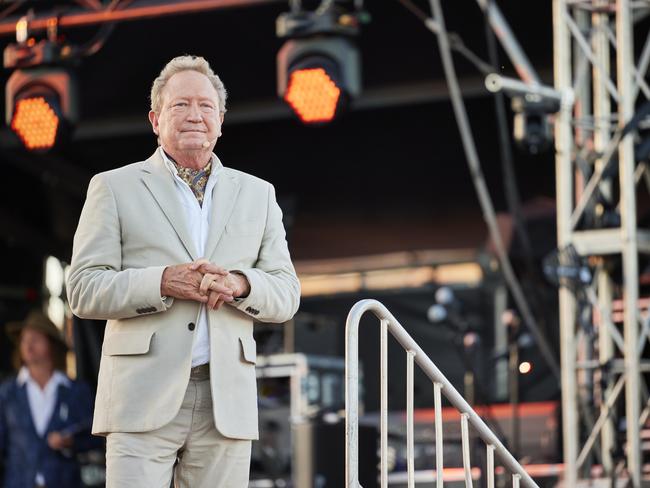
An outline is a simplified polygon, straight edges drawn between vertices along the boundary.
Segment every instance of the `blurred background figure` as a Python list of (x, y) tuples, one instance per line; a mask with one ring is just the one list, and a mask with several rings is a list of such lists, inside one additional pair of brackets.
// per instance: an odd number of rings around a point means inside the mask
[(96, 447), (99, 441), (92, 438), (90, 430), (92, 420), (93, 402), (90, 390), (84, 383), (70, 379), (65, 372), (65, 361), (67, 346), (55, 325), (42, 313), (35, 311), (30, 313), (24, 321), (7, 324), (7, 332), (17, 345), (15, 352), (15, 364), (18, 374), (0, 385), (0, 455), (4, 469), (4, 488), (46, 487), (51, 488), (75, 488), (81, 486), (80, 469), (76, 457), (76, 453)]

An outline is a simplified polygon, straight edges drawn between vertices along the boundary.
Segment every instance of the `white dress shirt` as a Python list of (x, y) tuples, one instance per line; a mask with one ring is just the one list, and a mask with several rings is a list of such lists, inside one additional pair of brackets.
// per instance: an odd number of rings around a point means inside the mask
[[(180, 202), (184, 210), (186, 225), (199, 256), (203, 256), (208, 236), (212, 202), (212, 191), (217, 180), (217, 174), (222, 166), (218, 162), (218, 158), (213, 156), (211, 173), (206, 184), (202, 205), (198, 201), (188, 184), (179, 176), (176, 167), (167, 156), (161, 146), (159, 150), (167, 167), (174, 178)], [(192, 353), (192, 367), (207, 363), (210, 359), (210, 352), (208, 322), (206, 307), (202, 303), (196, 330)]]
[[(24, 365), (20, 370), (17, 376), (17, 384), (21, 387), (26, 384), (28, 401), (31, 415), (36, 432), (40, 437), (44, 437), (46, 430), (55, 408), (57, 400), (57, 395), (58, 387), (62, 384), (68, 386), (71, 384), (69, 378), (59, 371), (55, 371), (43, 390), (31, 376), (27, 368)], [(36, 474), (35, 483), (38, 485), (45, 485), (45, 479), (40, 472)]]

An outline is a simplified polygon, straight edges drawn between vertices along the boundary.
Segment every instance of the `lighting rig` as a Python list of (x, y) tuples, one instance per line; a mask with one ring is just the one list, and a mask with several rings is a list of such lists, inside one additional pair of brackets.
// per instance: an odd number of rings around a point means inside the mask
[(550, 147), (553, 141), (551, 116), (559, 111), (562, 103), (573, 104), (573, 93), (562, 94), (551, 88), (538, 84), (530, 84), (516, 79), (508, 78), (492, 73), (487, 76), (485, 82), (487, 89), (494, 93), (502, 91), (511, 98), (511, 107), (514, 113), (513, 134), (515, 142), (521, 147), (531, 153), (536, 154)]
[(361, 78), (360, 55), (355, 40), (359, 33), (361, 24), (368, 22), (369, 17), (361, 8), (361, 2), (356, 2), (353, 10), (346, 9), (332, 1), (323, 1), (315, 11), (307, 11), (302, 8), (302, 2), (294, 2), (292, 11), (279, 15), (276, 25), (276, 33), (279, 38), (288, 39), (277, 54), (277, 74), (278, 96), (288, 104), (303, 123), (311, 125), (324, 124), (330, 122), (342, 112), (352, 99), (361, 93)]
[(63, 42), (58, 36), (57, 22), (53, 20), (48, 24), (47, 38), (39, 41), (30, 36), (29, 29), (30, 16), (23, 16), (16, 26), (16, 43), (8, 45), (4, 51), (3, 64), (5, 68), (14, 70), (8, 80), (5, 93), (6, 99), (6, 122), (11, 128), (26, 148), (31, 151), (46, 151), (68, 138), (78, 117), (78, 103), (75, 78), (67, 66), (77, 58), (78, 51), (73, 47)]

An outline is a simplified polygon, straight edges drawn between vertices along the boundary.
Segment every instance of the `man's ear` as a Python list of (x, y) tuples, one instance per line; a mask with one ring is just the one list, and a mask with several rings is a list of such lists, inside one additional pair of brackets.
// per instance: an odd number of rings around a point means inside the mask
[(223, 133), (223, 125), (225, 114), (222, 112), (220, 115), (220, 121), (218, 135), (216, 136), (220, 137)]
[(148, 113), (148, 117), (150, 122), (151, 123), (154, 134), (159, 135), (159, 130), (158, 117), (156, 113), (152, 110)]

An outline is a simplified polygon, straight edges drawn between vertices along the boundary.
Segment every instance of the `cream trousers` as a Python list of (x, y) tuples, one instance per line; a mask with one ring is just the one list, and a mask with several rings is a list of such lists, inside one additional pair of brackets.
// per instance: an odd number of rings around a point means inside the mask
[(251, 446), (251, 441), (225, 438), (217, 430), (214, 424), (209, 380), (198, 381), (190, 380), (180, 411), (170, 423), (155, 431), (139, 433), (110, 433), (107, 437), (106, 468), (106, 488), (169, 488), (173, 476), (175, 488), (244, 488), (248, 486)]

